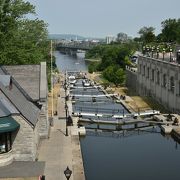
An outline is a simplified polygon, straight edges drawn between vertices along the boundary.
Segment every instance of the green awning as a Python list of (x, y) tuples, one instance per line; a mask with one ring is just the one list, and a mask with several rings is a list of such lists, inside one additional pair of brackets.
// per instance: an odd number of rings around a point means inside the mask
[(12, 117), (4, 117), (0, 118), (0, 133), (9, 132), (15, 131), (18, 127), (19, 129), (20, 124), (15, 121)]

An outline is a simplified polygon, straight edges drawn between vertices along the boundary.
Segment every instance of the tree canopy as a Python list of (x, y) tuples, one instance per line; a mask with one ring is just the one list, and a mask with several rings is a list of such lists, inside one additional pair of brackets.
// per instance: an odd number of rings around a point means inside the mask
[(180, 43), (180, 19), (168, 19), (166, 20), (161, 23), (162, 27), (162, 31), (161, 36), (162, 41), (167, 42), (176, 42)]
[(156, 37), (154, 33), (155, 28), (153, 27), (144, 27), (140, 29), (138, 33), (140, 34), (140, 38), (136, 37), (135, 39), (134, 37), (134, 41), (139, 42), (141, 42), (145, 44), (152, 43), (180, 43), (180, 18), (178, 19), (173, 19), (169, 18), (161, 22), (161, 26), (162, 28), (161, 33), (159, 33)]
[(151, 27), (144, 27), (140, 29), (138, 33), (140, 34), (140, 36), (141, 40), (145, 42), (145, 43), (149, 43), (154, 41), (155, 40), (155, 36), (154, 32), (155, 28)]
[(125, 78), (125, 72), (124, 72), (126, 64), (127, 65), (129, 65), (129, 58), (130, 54), (132, 54), (134, 46), (133, 44), (112, 44), (110, 45), (102, 45), (95, 47), (89, 51), (87, 55), (90, 58), (94, 57), (94, 53), (96, 52), (96, 57), (99, 57), (101, 60), (101, 62), (91, 63), (89, 66), (89, 72), (100, 71), (102, 71), (103, 77), (109, 81), (114, 83), (116, 85), (121, 84), (124, 82)]
[(0, 64), (7, 64), (5, 65), (12, 64), (10, 65), (17, 64), (33, 64), (38, 63), (43, 60), (47, 56), (48, 48), (47, 36), (48, 34), (47, 29), (47, 25), (44, 21), (37, 19), (28, 19), (26, 16), (29, 14), (35, 14), (35, 7), (28, 2), (24, 2), (23, 0), (0, 0)]

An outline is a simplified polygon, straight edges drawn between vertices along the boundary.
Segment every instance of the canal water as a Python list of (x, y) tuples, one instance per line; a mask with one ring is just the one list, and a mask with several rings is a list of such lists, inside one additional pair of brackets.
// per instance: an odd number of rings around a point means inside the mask
[[(180, 145), (174, 139), (169, 136), (163, 136), (157, 126), (152, 128), (144, 129), (139, 131), (135, 130), (127, 131), (115, 131), (117, 132), (94, 130), (87, 130), (87, 135), (83, 138), (81, 138), (81, 145), (83, 157), (84, 167), (85, 168), (86, 180), (180, 180)], [(58, 52), (55, 52), (56, 59), (56, 63), (60, 71), (71, 70), (80, 70), (82, 71), (87, 70), (87, 65), (84, 61), (83, 57), (73, 58), (67, 55), (63, 55)], [(89, 99), (82, 99), (80, 98), (78, 103), (75, 104), (74, 109), (79, 110), (80, 107), (83, 112), (89, 107), (92, 110), (94, 108), (105, 106), (107, 108), (111, 109), (113, 105), (112, 101), (108, 99), (106, 104), (100, 105), (100, 102), (98, 105), (89, 101)], [(76, 93), (74, 89), (74, 93), (94, 94), (94, 90), (87, 92), (77, 92)], [(109, 102), (110, 101), (111, 106), (108, 106)], [(100, 101), (101, 103), (104, 99)]]
[(72, 70), (77, 71), (87, 71), (88, 67), (88, 63), (85, 61), (84, 60), (84, 54), (82, 53), (78, 53), (77, 57), (73, 57), (68, 55), (62, 54), (58, 51), (55, 51), (54, 54), (56, 58), (56, 62), (57, 66), (58, 67), (60, 71), (67, 71), (65, 70), (70, 71)]

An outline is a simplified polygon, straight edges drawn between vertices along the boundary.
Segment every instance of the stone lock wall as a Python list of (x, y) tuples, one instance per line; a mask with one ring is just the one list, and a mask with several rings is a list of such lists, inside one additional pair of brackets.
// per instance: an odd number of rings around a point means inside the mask
[(139, 95), (151, 96), (153, 98), (160, 103), (165, 107), (175, 113), (180, 113), (180, 65), (176, 63), (164, 61), (163, 60), (155, 59), (147, 57), (139, 57), (138, 62), (138, 89)]
[(126, 69), (126, 86), (131, 89), (134, 93), (137, 93), (138, 92), (137, 81), (137, 74), (136, 70), (132, 68), (127, 66)]

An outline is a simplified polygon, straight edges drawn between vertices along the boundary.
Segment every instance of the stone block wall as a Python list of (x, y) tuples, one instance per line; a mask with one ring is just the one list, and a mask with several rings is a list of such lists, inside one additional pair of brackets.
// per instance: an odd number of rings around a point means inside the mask
[(48, 118), (48, 109), (47, 102), (44, 102), (43, 101), (41, 110), (40, 115), (39, 128), (39, 132), (40, 138), (48, 138), (49, 135), (50, 125)]
[(0, 167), (8, 165), (12, 163), (14, 158), (13, 155), (12, 150), (6, 153), (0, 154)]
[(138, 62), (138, 91), (140, 95), (150, 96), (160, 103), (165, 107), (171, 111), (175, 113), (180, 113), (180, 65), (176, 63), (164, 61), (162, 60), (146, 57), (139, 57)]
[(21, 116), (13, 116), (14, 119), (20, 124), (20, 128), (15, 132), (12, 133), (12, 149), (14, 156), (14, 160), (19, 161), (33, 161), (36, 159), (37, 153), (37, 149), (39, 142), (39, 136), (38, 129), (39, 127), (38, 122), (35, 128), (33, 128), (31, 124), (30, 124)]
[(138, 92), (137, 87), (138, 89), (137, 84), (137, 74), (136, 70), (135, 70), (130, 67), (126, 67), (126, 86), (136, 93)]

